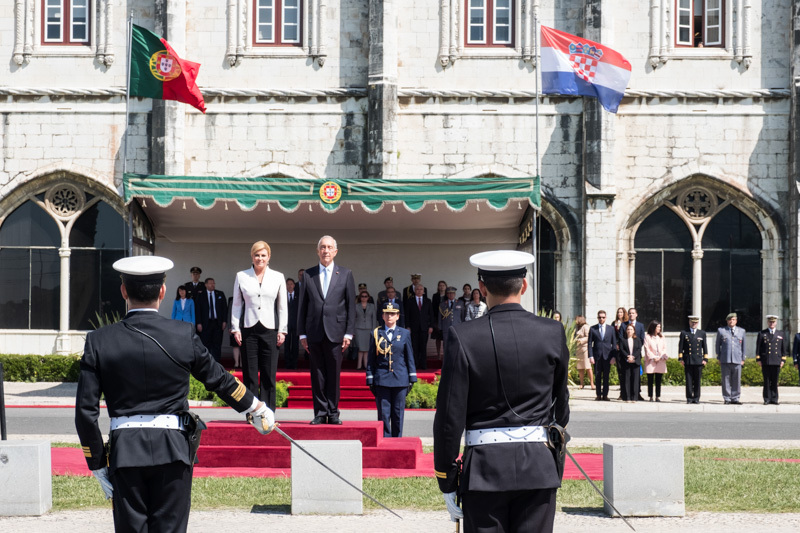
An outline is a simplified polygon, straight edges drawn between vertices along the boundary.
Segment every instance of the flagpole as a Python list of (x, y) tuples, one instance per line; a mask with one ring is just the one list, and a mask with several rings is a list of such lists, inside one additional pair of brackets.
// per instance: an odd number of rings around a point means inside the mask
[[(125, 115), (125, 121), (123, 133), (122, 178), (123, 192), (125, 187), (125, 175), (127, 171), (128, 141), (128, 129), (130, 112), (129, 108), (130, 90), (130, 76), (132, 57), (132, 29), (133, 9), (129, 14), (127, 29), (127, 55), (126, 78)], [(128, 256), (133, 255), (133, 209), (130, 205), (128, 211), (127, 240)]]
[[(536, 99), (535, 100), (535, 161), (536, 177), (539, 181), (540, 197), (540, 204), (539, 208), (541, 208), (541, 184), (539, 150), (539, 80), (541, 65), (541, 60), (539, 52), (539, 31), (538, 12), (535, 11), (533, 15), (534, 27), (534, 56), (536, 65), (535, 82)], [(538, 315), (539, 309), (539, 291), (540, 269), (537, 251), (537, 228), (538, 210), (534, 210), (532, 214), (532, 225), (531, 238), (532, 254), (534, 257), (534, 271), (532, 292), (533, 306), (533, 312)]]

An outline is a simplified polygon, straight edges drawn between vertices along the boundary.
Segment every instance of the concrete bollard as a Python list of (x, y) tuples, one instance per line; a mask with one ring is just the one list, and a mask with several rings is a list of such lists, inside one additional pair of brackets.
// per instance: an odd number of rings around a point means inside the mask
[[(644, 443), (604, 444), (603, 464), (604, 468), (604, 494), (624, 516), (659, 516), (680, 517), (685, 516), (684, 473), (684, 447), (680, 444), (666, 442), (662, 443)], [(604, 504), (604, 509), (607, 514), (612, 516), (616, 514), (608, 504)]]
[[(363, 514), (363, 504), (362, 495), (326, 469), (293, 445), (291, 449), (292, 495), (291, 514), (328, 514), (332, 515), (353, 514)], [(322, 462), (360, 489), (362, 488), (362, 445), (360, 441), (324, 440), (296, 441)]]
[(49, 441), (7, 441), (0, 441), (0, 487), (0, 516), (44, 515), (52, 508), (51, 454)]

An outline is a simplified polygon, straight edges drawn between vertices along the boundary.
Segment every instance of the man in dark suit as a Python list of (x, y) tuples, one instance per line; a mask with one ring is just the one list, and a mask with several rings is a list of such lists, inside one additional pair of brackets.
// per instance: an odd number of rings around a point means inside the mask
[(589, 343), (590, 363), (595, 365), (595, 375), (596, 401), (608, 401), (609, 381), (610, 369), (615, 363), (612, 353), (615, 349), (617, 340), (616, 339), (614, 328), (606, 324), (606, 312), (600, 309), (597, 316), (599, 323), (590, 328), (588, 345)]
[[(552, 532), (557, 489), (561, 484), (559, 466), (547, 444), (546, 427), (554, 421), (565, 427), (569, 420), (568, 390), (567, 386), (569, 357), (564, 329), (560, 323), (528, 312), (519, 303), (527, 288), (526, 267), (534, 261), (531, 254), (513, 251), (479, 253), (470, 258), (471, 265), (479, 267), (479, 287), (490, 308), (486, 317), (453, 326), (446, 346), (434, 422), (434, 462), (435, 474), (452, 520), (463, 514), (456, 501), (456, 490), (463, 496), (464, 531), (520, 532)], [(466, 432), (466, 447), (463, 453), (463, 472), (459, 475), (458, 459), (464, 428)]]
[(348, 269), (334, 264), (334, 258), (338, 252), (337, 242), (331, 236), (323, 236), (317, 246), (319, 264), (304, 271), (302, 290), (299, 295), (298, 330), (301, 345), (309, 354), (313, 401), (315, 414), (311, 424), (327, 423), (337, 425), (341, 424), (339, 413), (340, 375), (343, 350), (349, 346), (354, 334), (355, 316), (355, 284), (352, 272)]
[(298, 349), (299, 342), (297, 330), (298, 296), (296, 289), (297, 286), (291, 277), (286, 280), (287, 293), (288, 311), (287, 333), (284, 343), (284, 364), (286, 369), (297, 369)]
[(402, 433), (406, 396), (417, 380), (413, 351), (409, 331), (396, 325), (399, 314), (399, 306), (387, 302), (383, 310), (385, 326), (374, 329), (369, 347), (366, 374), (366, 382), (375, 397), (378, 417), (384, 426), (384, 437), (402, 437)]
[(221, 359), (221, 353), (223, 333), (227, 326), (228, 304), (224, 293), (215, 289), (215, 278), (206, 278), (205, 283), (206, 291), (200, 294), (195, 300), (199, 310), (196, 314), (197, 330), (203, 343), (212, 354), (218, 363)]
[[(172, 267), (172, 261), (157, 256), (137, 256), (119, 260), (112, 267), (123, 274), (121, 291), (129, 310), (123, 320), (88, 333), (80, 368), (76, 400), (75, 424), (88, 466), (100, 483), (107, 498), (113, 498), (113, 517), (116, 530), (124, 531), (186, 531), (191, 501), (192, 468), (195, 451), (190, 448), (187, 409), (190, 376), (194, 376), (239, 412), (252, 414), (258, 423), (264, 418), (267, 432), (274, 427), (274, 414), (235, 378), (216, 362), (197, 336), (193, 325), (159, 316), (158, 309), (165, 295), (165, 272)], [(113, 453), (107, 453), (98, 423), (100, 400), (103, 395), (110, 418)]]
[(397, 323), (399, 327), (406, 328), (405, 307), (403, 303), (397, 295), (393, 286), (386, 289), (386, 298), (380, 301), (379, 301), (376, 312), (379, 325), (382, 327), (384, 324), (382, 313), (380, 310), (385, 307), (386, 302), (398, 305), (400, 312), (400, 316)]
[(773, 404), (778, 406), (778, 387), (779, 373), (786, 361), (786, 345), (784, 332), (776, 329), (778, 317), (774, 315), (767, 315), (768, 327), (760, 331), (757, 337), (756, 348), (756, 360), (761, 368), (764, 382), (763, 387), (763, 393), (764, 405)]
[(415, 285), (415, 297), (407, 302), (409, 304), (406, 309), (407, 326), (411, 333), (411, 338), (413, 351), (415, 358), (416, 368), (422, 370), (427, 369), (427, 346), (429, 335), (433, 332), (434, 317), (431, 300), (424, 296), (424, 288), (421, 284)]
[(379, 292), (377, 296), (377, 300), (379, 303), (386, 298), (386, 293), (389, 287), (393, 287), (393, 279), (391, 276), (384, 279), (384, 289)]
[[(403, 290), (401, 297), (403, 304), (406, 304), (409, 300), (414, 298), (415, 294), (414, 289), (415, 284), (421, 284), (421, 274), (415, 273), (410, 275), (411, 280), (411, 284), (405, 288)], [(427, 298), (427, 289), (425, 289), (424, 294)]]
[[(624, 322), (619, 331), (617, 342), (619, 345), (625, 338), (625, 334), (628, 324), (634, 324), (636, 338), (639, 338), (643, 344), (644, 343), (645, 327), (643, 323), (637, 320), (638, 316), (638, 312), (636, 308), (630, 308), (628, 312), (629, 320)], [(641, 394), (641, 381), (639, 382), (638, 397), (638, 401), (645, 401)], [(620, 396), (622, 400), (632, 400), (623, 396), (624, 394), (621, 389), (621, 394)]]
[(693, 315), (689, 317), (689, 329), (681, 332), (679, 342), (679, 353), (678, 360), (684, 367), (687, 404), (699, 404), (701, 389), (702, 372), (708, 361), (707, 336), (704, 330), (698, 329), (700, 317)]
[(190, 270), (192, 280), (184, 284), (187, 289), (187, 298), (195, 299), (195, 306), (198, 306), (197, 298), (201, 293), (205, 292), (205, 284), (200, 278), (203, 270), (197, 266), (193, 266)]

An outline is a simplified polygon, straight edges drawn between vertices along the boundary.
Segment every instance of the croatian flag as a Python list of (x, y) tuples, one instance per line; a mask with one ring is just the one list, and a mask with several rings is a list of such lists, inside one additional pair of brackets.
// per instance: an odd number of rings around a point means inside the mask
[(541, 72), (543, 88), (543, 94), (579, 95), (597, 97), (604, 108), (609, 112), (616, 113), (631, 75), (631, 65), (621, 54), (601, 44), (550, 28), (541, 26)]

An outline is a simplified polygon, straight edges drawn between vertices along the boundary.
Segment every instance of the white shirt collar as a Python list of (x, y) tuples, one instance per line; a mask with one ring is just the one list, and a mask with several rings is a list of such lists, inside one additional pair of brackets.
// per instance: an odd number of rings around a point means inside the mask
[(157, 309), (149, 308), (137, 308), (135, 309), (131, 309), (127, 311), (128, 313), (141, 312), (149, 311), (150, 312), (158, 312), (158, 310)]
[(322, 270), (326, 270), (330, 273), (332, 272), (334, 264), (332, 261), (331, 264), (327, 267), (323, 266), (320, 262), (319, 265), (320, 271)]

